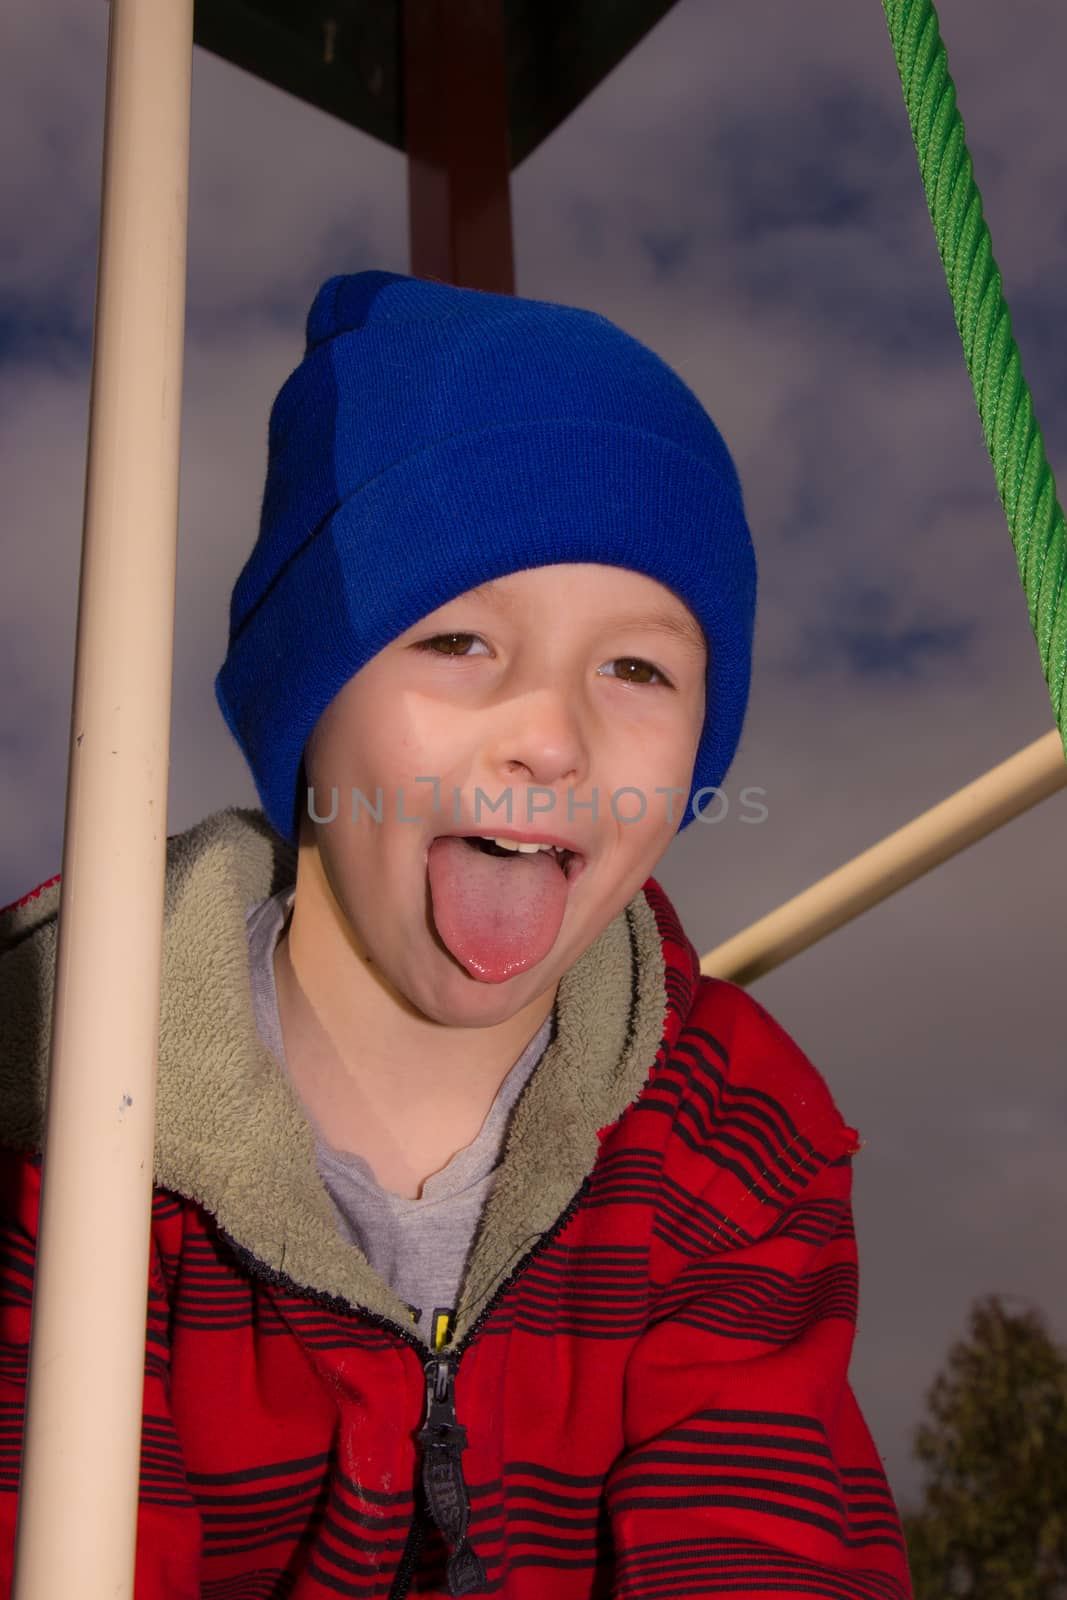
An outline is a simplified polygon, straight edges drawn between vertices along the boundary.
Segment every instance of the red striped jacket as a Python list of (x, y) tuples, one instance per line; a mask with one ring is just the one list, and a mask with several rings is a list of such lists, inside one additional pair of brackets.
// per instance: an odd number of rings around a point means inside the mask
[[(786, 1600), (911, 1600), (899, 1514), (847, 1376), (857, 1311), (857, 1256), (849, 1193), (858, 1134), (844, 1122), (820, 1073), (767, 1012), (738, 986), (701, 977), (697, 955), (659, 885), (651, 878), (559, 984), (557, 1035), (517, 1105), (502, 1167), (475, 1240), (449, 1342), (433, 1353), (413, 1335), (408, 1313), (359, 1252), (339, 1238), (315, 1167), (310, 1130), (253, 1028), (243, 912), (292, 877), (292, 856), (256, 813), (226, 811), (169, 842), (160, 1067), (136, 1586), (136, 1600), (378, 1600), (485, 1593), (516, 1600)], [(58, 891), (55, 879), (0, 915), (0, 1219), (0, 1591), (10, 1586), (39, 1186), (39, 1143)]]

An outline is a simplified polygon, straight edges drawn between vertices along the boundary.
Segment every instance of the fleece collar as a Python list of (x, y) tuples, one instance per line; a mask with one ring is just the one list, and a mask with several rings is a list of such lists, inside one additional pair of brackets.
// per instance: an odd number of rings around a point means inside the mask
[[(245, 1253), (293, 1284), (409, 1328), (409, 1312), (356, 1246), (342, 1239), (315, 1163), (313, 1134), (284, 1074), (262, 1043), (254, 1021), (245, 920), (247, 909), (295, 880), (296, 855), (258, 812), (229, 808), (167, 841), (167, 856), (155, 1158), (155, 1183), (201, 1204)], [(479, 1224), (457, 1307), (454, 1337), (459, 1341), (534, 1239), (555, 1225), (596, 1163), (600, 1132), (617, 1120), (642, 1092), (671, 1018), (663, 945), (653, 909), (640, 890), (559, 982), (556, 1035), (515, 1107), (499, 1172)], [(56, 880), (0, 914), (0, 1144), (40, 1150), (48, 1065), (59, 884)]]

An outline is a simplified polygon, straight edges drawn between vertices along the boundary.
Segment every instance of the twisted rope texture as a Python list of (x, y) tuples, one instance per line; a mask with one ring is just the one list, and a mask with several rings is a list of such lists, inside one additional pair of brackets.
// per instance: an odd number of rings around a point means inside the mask
[(1014, 337), (960, 115), (933, 0), (882, 0), (901, 80), (928, 205), (1000, 498), (1005, 510), (1056, 721), (1067, 753), (1067, 612), (1065, 523)]

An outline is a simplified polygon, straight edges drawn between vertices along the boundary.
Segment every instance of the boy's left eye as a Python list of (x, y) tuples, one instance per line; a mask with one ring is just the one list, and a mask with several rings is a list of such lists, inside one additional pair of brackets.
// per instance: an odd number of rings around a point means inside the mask
[[(621, 662), (629, 666), (634, 666), (647, 671), (660, 679), (661, 683), (667, 687), (672, 687), (670, 681), (662, 671), (641, 658), (633, 658), (619, 657), (609, 664), (613, 666)], [(645, 681), (626, 676), (620, 680), (640, 687), (645, 685)]]
[[(453, 644), (457, 641), (473, 641), (485, 644), (478, 636), (467, 633), (450, 633), (435, 636), (416, 643), (415, 648), (424, 652), (443, 653), (463, 660), (468, 652), (452, 650), (445, 652), (437, 652), (434, 647), (440, 644)], [(663, 686), (673, 687), (670, 680), (662, 670), (640, 658), (618, 657), (608, 664), (614, 667), (620, 663), (646, 671), (659, 679)], [(632, 686), (658, 686), (645, 680), (627, 675), (612, 674)]]

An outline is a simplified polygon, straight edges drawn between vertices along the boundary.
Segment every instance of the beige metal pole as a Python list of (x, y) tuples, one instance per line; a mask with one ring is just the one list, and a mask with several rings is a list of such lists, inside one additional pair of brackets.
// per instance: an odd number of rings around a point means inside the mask
[(1053, 730), (753, 924), (702, 957), (701, 972), (742, 984), (750, 983), (1040, 801), (1067, 786), (1067, 765), (1061, 733)]
[(111, 0), (101, 210), (82, 557), (45, 1152), (13, 1594), (16, 1600), (122, 1600), (132, 1595), (140, 1446), (159, 1006), (184, 326), (193, 0)]

